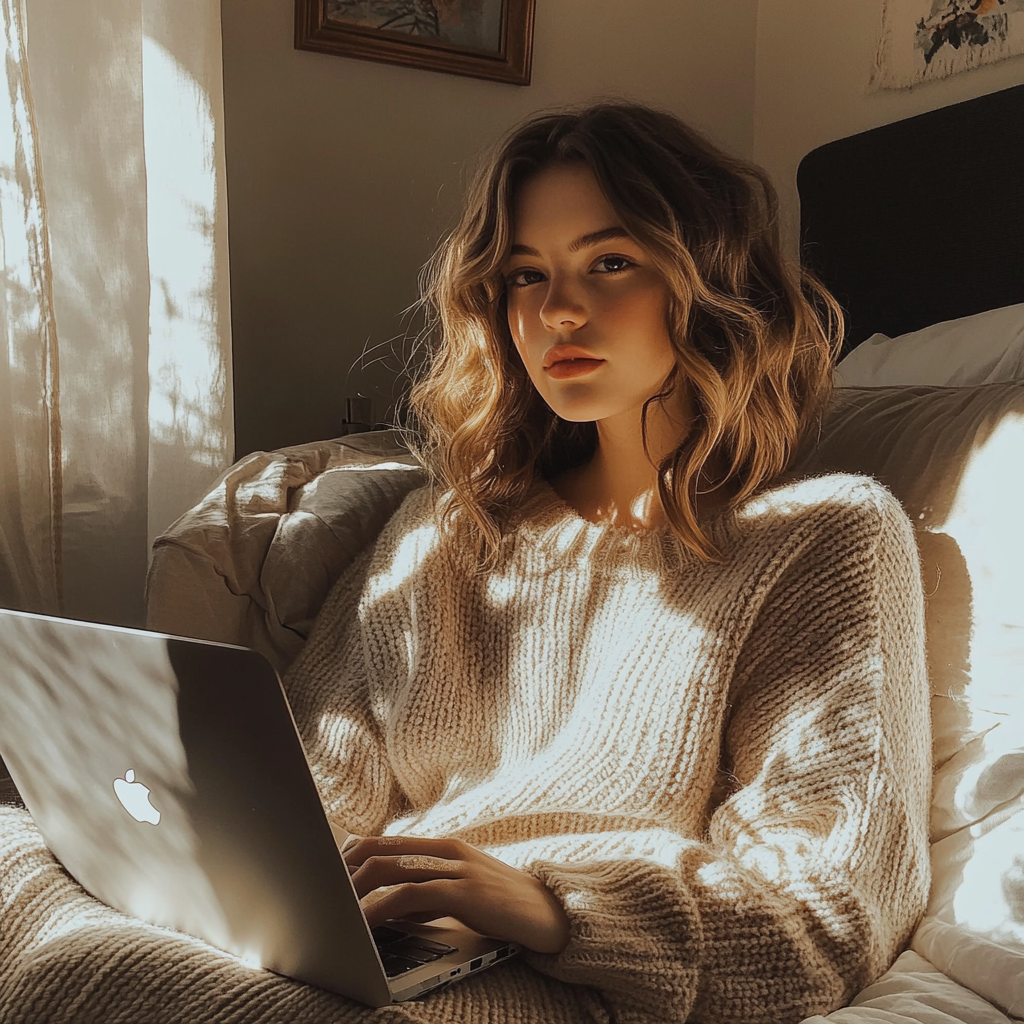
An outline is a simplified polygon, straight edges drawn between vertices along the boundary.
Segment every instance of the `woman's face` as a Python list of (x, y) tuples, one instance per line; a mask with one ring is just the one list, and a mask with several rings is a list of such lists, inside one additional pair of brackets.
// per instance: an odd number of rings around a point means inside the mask
[(586, 164), (556, 164), (537, 173), (522, 185), (513, 208), (513, 247), (504, 269), (510, 333), (532, 382), (555, 414), (569, 421), (594, 421), (627, 427), (639, 424), (643, 402), (659, 392), (676, 359), (668, 329), (669, 288), (643, 248), (626, 233)]

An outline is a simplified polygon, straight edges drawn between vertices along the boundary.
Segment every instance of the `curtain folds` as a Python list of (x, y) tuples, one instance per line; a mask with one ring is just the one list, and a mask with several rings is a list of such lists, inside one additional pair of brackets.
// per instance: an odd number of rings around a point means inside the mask
[(61, 535), (62, 517), (59, 398), (59, 357), (53, 311), (47, 224), (27, 66), (24, 9), (20, 0), (1, 0), (6, 44), (8, 118), (0, 116), (0, 271), (4, 276), (0, 299), (0, 323), (6, 344), (0, 371), (0, 603), (37, 611), (62, 611)]
[(6, 360), (0, 360), (0, 604), (132, 626), (143, 623), (143, 587), (152, 539), (200, 498), (233, 458), (219, 3), (204, 0), (1, 0), (6, 34), (9, 111), (0, 107), (0, 259), (5, 284), (0, 318), (7, 340)]

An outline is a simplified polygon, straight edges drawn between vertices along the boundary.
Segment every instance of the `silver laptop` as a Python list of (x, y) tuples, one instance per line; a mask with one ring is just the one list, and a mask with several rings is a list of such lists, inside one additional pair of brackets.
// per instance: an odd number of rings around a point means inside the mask
[(480, 936), (451, 918), (428, 924), (399, 923), (369, 930), (340, 850), (348, 835), (327, 820), (278, 676), (265, 657), (246, 648), (0, 609), (0, 754), (49, 848), (83, 887), (105, 903), (137, 918), (199, 937), (246, 962), (328, 989), (373, 1006), (414, 998), (518, 953), (517, 944)]

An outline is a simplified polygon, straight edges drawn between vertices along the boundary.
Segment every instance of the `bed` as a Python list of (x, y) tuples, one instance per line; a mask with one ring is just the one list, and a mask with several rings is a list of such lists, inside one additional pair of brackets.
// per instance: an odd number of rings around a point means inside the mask
[[(832, 143), (808, 155), (800, 169), (804, 256), (848, 310), (849, 329), (836, 399), (799, 457), (805, 472), (838, 469), (872, 473), (892, 487), (916, 525), (928, 598), (929, 664), (934, 696), (933, 892), (927, 915), (906, 953), (847, 1007), (805, 1024), (1000, 1024), (1024, 1018), (1024, 587), (1024, 555), (1013, 497), (1024, 432), (1024, 134), (1024, 86)], [(156, 541), (148, 588), (148, 623), (151, 629), (255, 646), (281, 670), (295, 658), (333, 581), (425, 475), (393, 431), (379, 431), (243, 457), (207, 497)], [(85, 894), (71, 913), (31, 934), (37, 967), (18, 976), (20, 998), (39, 997), (40, 1015), (19, 1011), (18, 1021), (55, 1019), (56, 997), (38, 994), (44, 968), (74, 979), (75, 933), (88, 943), (98, 923)], [(23, 812), (0, 811), (4, 864), (0, 879), (0, 908), (20, 906), (60, 869), (37, 850)], [(19, 928), (0, 930), (0, 971), (14, 962)], [(314, 1005), (296, 997), (290, 1020)], [(15, 1005), (0, 994), (0, 1017)]]

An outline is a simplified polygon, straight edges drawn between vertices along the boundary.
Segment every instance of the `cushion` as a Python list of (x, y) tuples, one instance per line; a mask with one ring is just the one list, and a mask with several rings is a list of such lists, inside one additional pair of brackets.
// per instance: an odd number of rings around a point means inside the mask
[(971, 990), (959, 984), (936, 968), (919, 954), (908, 950), (903, 953), (888, 972), (857, 995), (849, 1006), (833, 1012), (826, 1017), (816, 1016), (806, 1019), (802, 1024), (1011, 1024), (1006, 1016)]
[[(932, 688), (934, 783), (931, 823), (933, 884), (928, 916), (934, 930), (921, 929), (913, 947), (939, 968), (1002, 1008), (1024, 1012), (1015, 978), (1024, 978), (1024, 735), (1024, 545), (1021, 528), (1024, 487), (1019, 467), (1024, 445), (1024, 381), (967, 387), (849, 388), (837, 391), (819, 433), (802, 451), (799, 464), (805, 472), (842, 471), (869, 473), (884, 482), (900, 499), (915, 525), (925, 585), (928, 662)], [(976, 949), (979, 964), (991, 951), (993, 942), (1011, 957), (1017, 968), (958, 977), (954, 965), (966, 963), (965, 948)]]
[[(990, 1001), (1015, 1020), (1024, 1019), (1024, 951), (1014, 946), (988, 940), (964, 923), (950, 924), (930, 914), (922, 923), (912, 940), (912, 949), (941, 967), (946, 975)], [(985, 855), (976, 851), (973, 858), (980, 866), (986, 863)], [(1020, 820), (1018, 813), (1018, 837)]]
[(243, 645), (259, 650), (282, 673), (298, 654), (331, 587), (359, 551), (373, 541), (408, 493), (426, 482), (426, 475), (396, 430), (386, 430), (249, 455), (230, 468), (202, 501), (156, 539), (147, 582), (147, 628), (161, 632)]
[(893, 339), (878, 333), (861, 343), (838, 366), (836, 371), (837, 385), (842, 386), (937, 385), (957, 386), (1005, 381), (1024, 378), (1024, 304), (1017, 304), (950, 321), (942, 322)]

